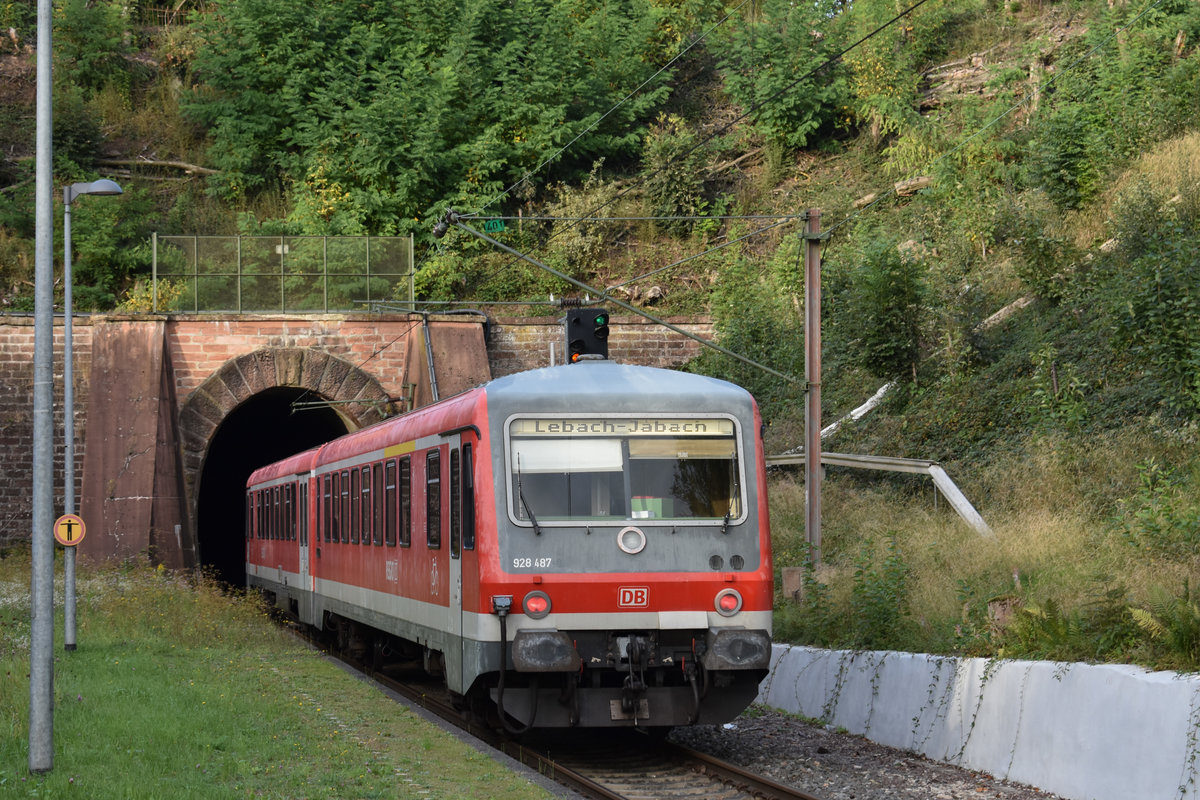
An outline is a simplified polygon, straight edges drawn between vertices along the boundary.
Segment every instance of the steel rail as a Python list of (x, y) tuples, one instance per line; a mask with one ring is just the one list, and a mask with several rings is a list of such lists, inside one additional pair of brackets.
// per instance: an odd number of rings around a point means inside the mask
[[(818, 797), (747, 771), (736, 765), (677, 744), (647, 738), (636, 743), (626, 742), (624, 749), (609, 736), (614, 731), (598, 731), (596, 742), (603, 742), (590, 749), (585, 742), (584, 751), (602, 762), (594, 765), (587, 760), (589, 756), (576, 754), (575, 759), (583, 764), (567, 764), (561, 755), (553, 755), (551, 744), (544, 748), (516, 741), (473, 719), (452, 704), (447, 697), (431, 692), (427, 685), (408, 683), (372, 669), (360, 661), (293, 627), (293, 632), (312, 646), (360, 673), (388, 691), (432, 714), (550, 780), (570, 788), (585, 797), (600, 800), (622, 800), (646, 796), (644, 788), (637, 788), (639, 781), (667, 781), (664, 766), (678, 767), (677, 773), (692, 772), (707, 785), (720, 784), (726, 794), (711, 793), (704, 796), (756, 800), (822, 800)], [(638, 765), (648, 757), (655, 760), (638, 775)], [(634, 786), (629, 794), (621, 793), (621, 784)], [(703, 792), (703, 785), (694, 789)], [(676, 790), (670, 796), (680, 796)]]

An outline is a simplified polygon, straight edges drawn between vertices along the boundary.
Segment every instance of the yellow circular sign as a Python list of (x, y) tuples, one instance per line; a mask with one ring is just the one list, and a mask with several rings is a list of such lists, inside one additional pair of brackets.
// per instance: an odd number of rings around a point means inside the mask
[(86, 531), (85, 524), (79, 516), (72, 514), (67, 514), (58, 518), (54, 525), (54, 536), (57, 541), (64, 546), (73, 546), (78, 545), (85, 535)]

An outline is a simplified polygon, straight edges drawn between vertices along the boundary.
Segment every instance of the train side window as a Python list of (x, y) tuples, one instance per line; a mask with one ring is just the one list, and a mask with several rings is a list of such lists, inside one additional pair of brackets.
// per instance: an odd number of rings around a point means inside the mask
[(382, 546), (384, 533), (383, 518), (385, 503), (383, 485), (383, 466), (380, 462), (372, 466), (373, 481), (372, 502), (373, 513), (372, 518), (372, 540), (374, 545)]
[(271, 531), (273, 540), (278, 540), (281, 538), (280, 533), (281, 511), (280, 513), (281, 499), (281, 488), (277, 486), (272, 489), (272, 503), (270, 511), (271, 515)]
[(325, 476), (325, 542), (337, 541), (337, 473)]
[(463, 445), (462, 464), (463, 475), (462, 480), (463, 489), (462, 510), (462, 547), (466, 550), (473, 550), (475, 546), (475, 500), (472, 444), (468, 443)]
[(400, 460), (399, 469), (400, 514), (399, 527), (399, 544), (404, 547), (411, 547), (411, 459), (407, 456)]
[(386, 546), (396, 546), (397, 518), (397, 505), (396, 462), (393, 458), (384, 464), (384, 480), (385, 484), (384, 495), (384, 537)]
[(461, 526), (461, 457), (459, 448), (455, 447), (450, 450), (449, 476), (450, 480), (449, 512), (450, 536), (450, 549), (452, 558), (459, 558), (461, 551)]
[(349, 523), (349, 540), (351, 544), (358, 544), (361, 524), (360, 509), (360, 499), (361, 495), (359, 470), (350, 470), (349, 494), (350, 500)]
[(352, 525), (351, 514), (351, 498), (350, 475), (349, 471), (344, 470), (340, 473), (341, 479), (341, 489), (340, 502), (341, 516), (339, 525), (341, 534), (340, 539), (341, 543), (348, 543), (350, 540), (350, 533)]
[(298, 504), (299, 512), (299, 541), (302, 546), (308, 544), (308, 525), (309, 521), (308, 508), (308, 484), (305, 482), (299, 485), (299, 500)]
[(427, 453), (426, 460), (426, 522), (427, 546), (432, 549), (441, 548), (441, 506), (440, 452), (435, 449)]
[(283, 522), (283, 538), (289, 541), (295, 540), (295, 516), (294, 495), (295, 483), (289, 483), (283, 487), (283, 505), (284, 509)]
[(371, 470), (370, 466), (363, 466), (361, 470), (361, 516), (360, 521), (361, 543), (368, 546), (371, 542), (372, 534), (371, 526), (373, 518), (373, 500)]

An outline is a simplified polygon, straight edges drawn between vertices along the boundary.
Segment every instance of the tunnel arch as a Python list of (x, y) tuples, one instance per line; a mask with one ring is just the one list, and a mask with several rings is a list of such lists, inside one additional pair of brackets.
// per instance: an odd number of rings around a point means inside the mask
[(242, 533), (243, 484), (253, 469), (383, 419), (395, 410), (387, 393), (374, 377), (344, 360), (323, 351), (301, 348), (264, 348), (227, 361), (188, 396), (180, 412), (184, 481), (193, 549), (192, 565), (210, 567), (221, 579), (236, 585), (244, 585), (244, 541)]

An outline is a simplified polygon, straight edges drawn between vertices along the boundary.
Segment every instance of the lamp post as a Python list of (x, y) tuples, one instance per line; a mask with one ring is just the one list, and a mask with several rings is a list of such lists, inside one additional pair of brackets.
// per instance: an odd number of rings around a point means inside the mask
[[(75, 183), (63, 187), (64, 203), (64, 389), (63, 393), (64, 413), (64, 514), (75, 514), (73, 351), (73, 339), (71, 210), (73, 199), (82, 195), (120, 195), (124, 190), (115, 182), (104, 178), (90, 183)], [(75, 586), (75, 547), (66, 547), (64, 555), (64, 649), (70, 651), (76, 649), (75, 622), (76, 601)]]

